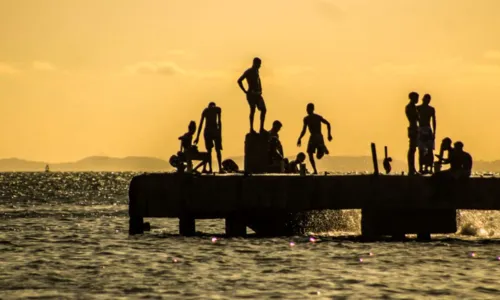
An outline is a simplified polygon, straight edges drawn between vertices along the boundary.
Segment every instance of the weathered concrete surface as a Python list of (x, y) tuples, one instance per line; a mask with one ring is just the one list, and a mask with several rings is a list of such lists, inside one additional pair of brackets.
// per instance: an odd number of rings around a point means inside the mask
[(279, 210), (293, 212), (317, 209), (360, 209), (364, 208), (381, 209), (464, 209), (495, 210), (500, 209), (500, 178), (471, 178), (436, 189), (430, 177), (386, 176), (361, 175), (345, 176), (302, 176), (284, 174), (274, 175), (254, 175), (246, 177), (242, 175), (209, 175), (196, 177), (171, 173), (163, 174), (146, 174), (134, 177), (130, 185), (129, 195), (130, 199), (130, 214), (145, 217), (177, 217), (186, 212), (199, 218), (223, 217), (232, 213), (246, 211)]

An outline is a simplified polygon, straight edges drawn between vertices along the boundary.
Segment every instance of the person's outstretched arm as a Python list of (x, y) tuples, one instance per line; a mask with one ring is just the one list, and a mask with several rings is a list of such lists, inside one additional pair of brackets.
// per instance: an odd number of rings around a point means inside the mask
[(326, 124), (328, 132), (328, 140), (331, 141), (332, 139), (331, 130), (331, 126), (330, 124), (326, 119), (322, 118), (321, 122), (325, 124)]
[(305, 135), (307, 127), (307, 121), (306, 116), (303, 121), (303, 127), (298, 140), (297, 144), (300, 148), (301, 144), (301, 140), (304, 135)]
[(195, 145), (198, 144), (199, 140), (200, 133), (203, 126), (203, 124), (205, 117), (205, 110), (204, 110), (201, 116), (200, 124), (198, 128), (196, 139), (195, 138), (194, 143)]
[(247, 89), (246, 91), (243, 85), (243, 80), (246, 79), (247, 75), (247, 72), (249, 71), (245, 71), (240, 77), (237, 82), (238, 82), (238, 84), (241, 90), (246, 94), (247, 94)]

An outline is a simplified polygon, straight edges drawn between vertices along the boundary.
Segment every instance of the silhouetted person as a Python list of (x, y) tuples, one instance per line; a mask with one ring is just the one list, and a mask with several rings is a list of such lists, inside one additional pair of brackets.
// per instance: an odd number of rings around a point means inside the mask
[(304, 118), (303, 123), (303, 128), (298, 140), (297, 144), (300, 148), (302, 138), (306, 132), (306, 128), (309, 128), (310, 138), (308, 144), (307, 151), (309, 158), (311, 164), (314, 170), (314, 174), (317, 174), (317, 171), (314, 159), (314, 153), (317, 153), (317, 159), (321, 159), (325, 154), (330, 154), (325, 144), (321, 129), (321, 124), (323, 123), (327, 125), (328, 133), (328, 140), (331, 141), (332, 140), (331, 131), (331, 127), (330, 123), (321, 116), (314, 113), (314, 103), (309, 103), (306, 108), (308, 115)]
[(277, 120), (273, 122), (273, 124), (272, 128), (269, 132), (269, 154), (270, 164), (279, 163), (284, 159), (284, 154), (282, 145), (279, 139), (279, 134), (278, 134), (282, 127), (282, 123)]
[(459, 141), (455, 142), (453, 147), (451, 147), (451, 139), (448, 138), (443, 141), (442, 147), (443, 151), (448, 151), (448, 158), (444, 159), (442, 155), (436, 155), (440, 160), (441, 164), (450, 164), (450, 169), (439, 172), (442, 173), (453, 173), (453, 177), (469, 177), (471, 174), (473, 162), (471, 155), (463, 150), (463, 143)]
[(287, 172), (290, 173), (300, 173), (300, 167), (299, 169), (300, 164), (304, 163), (306, 156), (303, 152), (299, 152), (301, 153), (298, 153), (296, 159), (291, 161), (288, 165), (287, 168)]
[(415, 155), (416, 149), (418, 145), (418, 124), (419, 118), (417, 109), (416, 105), (418, 102), (419, 95), (415, 92), (411, 92), (409, 95), (410, 102), (407, 105), (405, 109), (406, 116), (408, 120), (409, 124), (408, 128), (409, 148), (407, 157), (408, 165), (408, 170), (410, 176), (416, 174), (415, 163)]
[(434, 157), (433, 151), (435, 147), (436, 122), (436, 118), (435, 109), (431, 106), (429, 104), (431, 100), (431, 96), (429, 94), (425, 94), (422, 99), (422, 104), (416, 107), (419, 115), (419, 172), (423, 174), (431, 172), (432, 173)]
[[(453, 150), (452, 144), (452, 140), (448, 137), (447, 137), (442, 140), (440, 147), (440, 153), (435, 155), (438, 159), (434, 166), (435, 172), (440, 172), (443, 164), (447, 164), (449, 163), (449, 159)], [(444, 158), (444, 153), (447, 152), (447, 159)]]
[(463, 142), (457, 141), (454, 145), (453, 150), (449, 159), (450, 167), (450, 171), (454, 173), (458, 177), (470, 177), (472, 170), (473, 161), (471, 155), (463, 150)]
[(188, 168), (192, 168), (192, 164), (191, 157), (194, 152), (197, 152), (195, 148), (193, 148), (192, 142), (194, 133), (196, 132), (196, 125), (195, 121), (191, 121), (189, 124), (188, 128), (188, 132), (178, 138), (181, 142), (180, 154), (182, 154), (183, 158), (187, 163), (188, 164)]
[(225, 159), (222, 163), (222, 167), (225, 173), (234, 173), (239, 172), (239, 168), (237, 164), (231, 159)]
[[(255, 133), (253, 125), (254, 117), (255, 113), (255, 109), (258, 108), (260, 112), (260, 131), (262, 132), (264, 129), (264, 124), (266, 113), (266, 108), (264, 100), (262, 96), (262, 89), (261, 82), (259, 74), (259, 70), (261, 65), (261, 58), (254, 58), (252, 67), (246, 70), (240, 77), (237, 82), (239, 86), (243, 91), (246, 95), (247, 100), (250, 107), (250, 132)], [(248, 87), (248, 90), (245, 89), (242, 82), (246, 79)]]
[[(212, 173), (212, 150), (215, 146), (215, 152), (216, 151), (219, 169), (219, 172), (222, 172), (222, 157), (221, 153), (222, 147), (222, 141), (221, 132), (222, 128), (221, 117), (221, 108), (216, 106), (215, 102), (210, 102), (207, 108), (204, 109), (201, 116), (200, 125), (198, 129), (197, 136), (194, 143), (198, 145), (200, 133), (204, 123), (204, 119), (206, 121), (204, 133), (205, 146), (208, 153), (210, 157), (208, 162), (210, 171), (208, 172)], [(202, 172), (206, 172), (205, 165)]]

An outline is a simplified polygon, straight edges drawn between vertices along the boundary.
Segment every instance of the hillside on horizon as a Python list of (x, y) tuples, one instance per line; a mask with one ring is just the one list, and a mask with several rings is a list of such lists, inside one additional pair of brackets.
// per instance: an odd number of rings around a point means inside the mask
[[(107, 171), (120, 172), (156, 172), (169, 171), (173, 169), (167, 161), (159, 158), (149, 157), (132, 156), (121, 158), (102, 156), (91, 156), (74, 162), (52, 163), (25, 160), (17, 158), (0, 159), (0, 172), (31, 172), (44, 171), (47, 164), (49, 165), (51, 171), (74, 172), (84, 172), (88, 171), (103, 172)], [(334, 172), (369, 172), (373, 171), (371, 156), (326, 156), (317, 162), (317, 167), (319, 172), (325, 171)], [(500, 172), (500, 160), (493, 161), (480, 161), (474, 162), (473, 171), (480, 172)], [(406, 171), (407, 167), (405, 161), (397, 160), (393, 160), (392, 165), (393, 172), (399, 172)], [(234, 156), (226, 158), (233, 159), (242, 170), (244, 166), (244, 156)], [(217, 162), (215, 156), (213, 157), (214, 169), (217, 169)], [(379, 169), (383, 172), (382, 160), (379, 160)], [(309, 162), (306, 160), (307, 169), (311, 169)]]

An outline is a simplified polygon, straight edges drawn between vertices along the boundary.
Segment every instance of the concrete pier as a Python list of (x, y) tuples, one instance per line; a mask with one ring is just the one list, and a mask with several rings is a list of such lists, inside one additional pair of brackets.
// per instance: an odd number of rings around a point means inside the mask
[(226, 234), (233, 236), (245, 236), (247, 226), (251, 228), (259, 235), (292, 235), (295, 231), (290, 223), (296, 213), (313, 210), (330, 209), (362, 209), (362, 233), (367, 236), (394, 235), (413, 233), (425, 236), (435, 233), (454, 233), (457, 229), (455, 214), (457, 209), (500, 210), (500, 178), (471, 178), (437, 183), (432, 177), (368, 175), (336, 176), (304, 176), (283, 174), (251, 175), (208, 175), (196, 176), (189, 174), (163, 173), (165, 174), (145, 174), (134, 177), (130, 183), (129, 196), (130, 234), (135, 234), (144, 232), (143, 218), (179, 218), (179, 231), (183, 235), (195, 234), (195, 219), (218, 218), (226, 218)]

